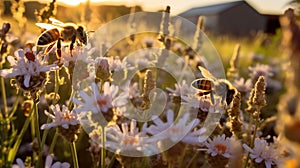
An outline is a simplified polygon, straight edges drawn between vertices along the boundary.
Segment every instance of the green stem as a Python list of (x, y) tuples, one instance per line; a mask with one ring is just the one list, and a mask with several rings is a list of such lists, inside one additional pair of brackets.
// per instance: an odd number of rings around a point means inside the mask
[[(256, 137), (256, 133), (259, 125), (259, 117), (256, 118), (258, 119), (254, 119), (253, 116), (251, 116), (255, 122), (255, 126), (252, 139), (251, 138), (250, 145), (249, 144), (250, 148), (253, 148), (254, 146), (254, 142)], [(248, 151), (247, 157), (245, 161), (245, 164), (244, 168), (247, 168), (250, 157), (250, 153)], [(260, 114), (260, 107), (255, 108), (257, 109), (258, 117)]]
[(112, 157), (108, 166), (108, 168), (112, 168), (113, 165), (116, 159), (116, 155), (112, 155), (114, 156)]
[(7, 118), (12, 118), (16, 111), (21, 97), (22, 93), (19, 91), (17, 98), (14, 103), (12, 107), (12, 108), (9, 113), (9, 117)]
[[(184, 159), (187, 149), (187, 145), (185, 145), (184, 149), (180, 157), (179, 166), (179, 168), (183, 167)], [(181, 142), (180, 141), (180, 143), (181, 143)], [(184, 165), (184, 167), (185, 167), (185, 166)]]
[(71, 152), (73, 160), (74, 168), (79, 168), (77, 154), (76, 150), (76, 146), (75, 142), (72, 142), (71, 145)]
[[(54, 98), (52, 100), (52, 105), (55, 105), (57, 102), (57, 100), (56, 100), (59, 89), (59, 70), (56, 70), (55, 73), (55, 83), (54, 94)], [(47, 129), (45, 130), (44, 131), (42, 136), (41, 149), (45, 148), (44, 147), (47, 136), (49, 132), (49, 129)], [(46, 123), (50, 123), (50, 121), (51, 121), (49, 117), (48, 116)], [(49, 110), (50, 112), (50, 109)]]
[(187, 168), (191, 167), (194, 161), (197, 157), (199, 153), (199, 151), (197, 151), (193, 156), (189, 162), (186, 167)]
[(17, 138), (17, 139), (13, 147), (9, 152), (8, 157), (8, 163), (12, 163), (14, 160), (19, 147), (23, 138), (23, 137), (25, 134), (27, 130), (31, 120), (33, 117), (33, 115), (34, 111), (33, 113), (34, 108), (32, 108), (30, 112), (30, 114), (28, 118), (27, 118), (19, 135)]
[[(5, 86), (4, 79), (1, 75), (0, 77), (0, 81), (1, 89), (2, 96), (1, 94), (2, 98), (3, 104), (3, 112), (5, 117), (7, 118), (8, 116), (7, 106), (6, 95), (6, 91)], [(2, 69), (2, 63), (0, 63), (0, 69)]]
[(58, 135), (57, 131), (56, 131), (52, 140), (52, 142), (50, 146), (49, 151), (50, 154), (53, 153), (54, 148), (57, 141)]
[(101, 126), (102, 130), (101, 138), (102, 142), (101, 155), (101, 168), (105, 168), (105, 160), (106, 156), (105, 143), (105, 126)]
[(37, 140), (39, 152), (38, 151), (39, 155), (37, 165), (37, 167), (40, 167), (41, 166), (42, 158), (42, 151), (43, 153), (42, 146), (41, 137), (40, 130), (39, 121), (38, 106), (38, 102), (34, 101), (34, 109), (35, 121), (34, 119), (35, 125), (35, 129)]

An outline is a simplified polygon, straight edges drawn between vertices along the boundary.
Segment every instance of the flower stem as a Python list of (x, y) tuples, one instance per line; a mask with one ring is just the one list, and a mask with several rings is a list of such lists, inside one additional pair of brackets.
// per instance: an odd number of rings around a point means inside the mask
[[(3, 112), (6, 119), (8, 116), (7, 106), (6, 95), (6, 91), (5, 86), (4, 79), (1, 75), (0, 77), (0, 81), (1, 89), (2, 96), (1, 94), (2, 98), (3, 104)], [(2, 63), (0, 63), (0, 69), (2, 69)]]
[(29, 114), (29, 118), (28, 116), (19, 135), (18, 136), (16, 141), (12, 149), (10, 149), (8, 156), (8, 163), (12, 163), (14, 160), (19, 147), (23, 138), (23, 137), (25, 134), (27, 130), (33, 116), (34, 111), (33, 113), (34, 108), (32, 108)]
[[(251, 138), (250, 145), (249, 144), (250, 148), (253, 148), (254, 146), (254, 142), (256, 137), (256, 133), (259, 125), (259, 117), (258, 116), (256, 119), (255, 120), (253, 116), (251, 116), (253, 119), (255, 123), (255, 126), (252, 139)], [(250, 154), (248, 151), (247, 157), (245, 161), (245, 164), (244, 168), (247, 168), (250, 156)], [(257, 113), (258, 113), (257, 115), (259, 116), (260, 112), (260, 107), (257, 107)]]
[(40, 132), (39, 120), (38, 109), (38, 102), (34, 101), (34, 109), (35, 121), (34, 119), (35, 125), (34, 123), (35, 127), (35, 130), (37, 139), (39, 155), (38, 155), (39, 157), (38, 158), (37, 167), (41, 166), (42, 158), (42, 152), (43, 152), (41, 139)]
[(199, 151), (197, 151), (193, 156), (189, 162), (186, 167), (188, 168), (191, 167), (194, 161), (197, 157), (199, 153)]
[(53, 153), (54, 148), (57, 141), (58, 135), (57, 131), (56, 131), (52, 140), (52, 142), (50, 146), (49, 151), (50, 154)]
[(71, 145), (71, 152), (73, 160), (74, 168), (79, 168), (77, 154), (76, 150), (76, 146), (75, 142), (73, 142), (69, 145)]
[(105, 126), (101, 126), (102, 130), (102, 133), (101, 136), (102, 134), (101, 138), (102, 142), (101, 155), (101, 168), (105, 168), (105, 160), (106, 156), (105, 143)]
[[(55, 105), (57, 102), (57, 100), (56, 100), (59, 89), (59, 70), (57, 70), (53, 73), (55, 73), (55, 81), (54, 96), (52, 100), (52, 105)], [(43, 149), (45, 144), (46, 139), (49, 131), (48, 129), (45, 129), (42, 136), (41, 149)], [(47, 118), (46, 124), (47, 123), (51, 122), (50, 121), (50, 118)], [(53, 147), (52, 150), (53, 152)], [(50, 112), (50, 109), (49, 110)], [(55, 135), (54, 136), (55, 138)]]

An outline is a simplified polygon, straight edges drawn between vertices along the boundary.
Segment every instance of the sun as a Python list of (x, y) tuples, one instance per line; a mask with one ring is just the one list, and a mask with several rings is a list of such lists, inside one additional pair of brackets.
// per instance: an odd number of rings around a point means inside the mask
[(61, 3), (72, 6), (76, 6), (80, 4), (80, 3), (84, 3), (88, 0), (58, 0), (59, 3)]

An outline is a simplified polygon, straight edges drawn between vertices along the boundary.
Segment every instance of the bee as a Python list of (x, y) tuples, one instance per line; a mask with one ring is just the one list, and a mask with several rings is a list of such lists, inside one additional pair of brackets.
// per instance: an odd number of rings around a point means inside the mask
[(82, 44), (86, 45), (87, 43), (87, 34), (84, 29), (83, 26), (79, 26), (73, 23), (64, 23), (60, 21), (53, 18), (48, 19), (52, 22), (52, 24), (42, 23), (36, 23), (36, 25), (42, 28), (46, 29), (39, 37), (37, 42), (37, 46), (48, 46), (45, 52), (46, 53), (48, 53), (56, 43), (57, 45), (57, 52), (58, 60), (61, 56), (61, 47), (62, 43), (70, 43), (70, 55), (72, 55), (72, 51), (74, 47), (75, 42), (79, 45), (81, 46)]
[(198, 68), (204, 78), (199, 78), (195, 80), (191, 83), (191, 86), (198, 91), (197, 95), (200, 96), (208, 95), (209, 93), (211, 96), (213, 104), (214, 102), (214, 95), (218, 95), (221, 96), (222, 100), (222, 102), (226, 101), (226, 104), (229, 105), (232, 101), (234, 97), (237, 93), (237, 89), (233, 86), (232, 85), (228, 80), (224, 79), (218, 79), (212, 75), (209, 71), (204, 68), (200, 66), (198, 66)]

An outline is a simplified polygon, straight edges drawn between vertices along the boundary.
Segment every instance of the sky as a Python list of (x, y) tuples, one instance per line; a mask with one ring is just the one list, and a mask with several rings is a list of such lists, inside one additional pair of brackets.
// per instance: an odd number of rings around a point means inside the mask
[[(162, 9), (163, 9), (168, 5), (172, 6), (171, 7), (171, 13), (176, 15), (187, 10), (191, 8), (196, 7), (224, 2), (229, 2), (238, 1), (240, 0), (90, 0), (91, 3), (110, 4), (120, 5), (120, 4), (129, 6), (136, 5), (141, 5), (145, 11), (156, 11)], [(262, 11), (278, 11), (284, 7), (290, 0), (245, 0), (248, 2), (252, 5), (256, 7), (258, 9)], [(86, 1), (87, 0), (57, 0), (58, 2), (70, 5), (77, 5)]]

